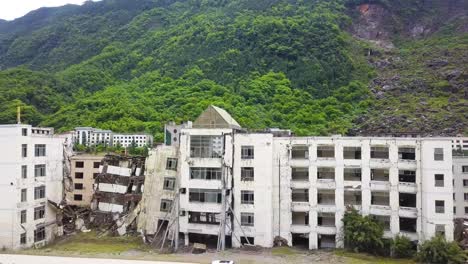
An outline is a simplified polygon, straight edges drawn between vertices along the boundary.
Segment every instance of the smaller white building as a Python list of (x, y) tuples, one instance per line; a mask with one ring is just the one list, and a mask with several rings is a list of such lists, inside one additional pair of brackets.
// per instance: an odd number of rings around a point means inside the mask
[(57, 236), (62, 235), (62, 229), (57, 222), (55, 205), (59, 204), (62, 200), (63, 186), (62, 188), (64, 159), (70, 144), (65, 136), (56, 136), (52, 128), (36, 128), (29, 125), (0, 125), (0, 145), (1, 149), (0, 156), (0, 191), (2, 199), (0, 206), (0, 248), (13, 249), (27, 248), (33, 246), (42, 246), (53, 240)]
[(98, 145), (115, 146), (119, 145), (125, 148), (133, 146), (140, 147), (151, 146), (153, 142), (153, 138), (151, 135), (143, 133), (129, 134), (121, 134), (115, 133), (110, 130), (104, 130), (91, 127), (76, 127), (73, 136), (74, 142), (77, 144), (88, 146)]
[(455, 150), (464, 151), (468, 151), (468, 137), (457, 137), (452, 140), (452, 148)]
[(112, 146), (116, 146), (119, 145), (125, 148), (130, 147), (134, 144), (134, 146), (139, 147), (151, 146), (153, 139), (151, 135), (145, 134), (141, 133), (143, 134), (114, 134), (112, 138)]
[(468, 219), (468, 156), (457, 156), (453, 155), (453, 166), (454, 188), (454, 214), (455, 218), (461, 218)]

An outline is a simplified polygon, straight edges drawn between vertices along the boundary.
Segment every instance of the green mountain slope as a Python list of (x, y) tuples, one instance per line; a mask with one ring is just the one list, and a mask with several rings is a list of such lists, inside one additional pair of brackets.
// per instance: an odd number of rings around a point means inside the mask
[[(99, 2), (88, 2), (84, 5), (38, 10), (12, 22), (0, 23), (0, 70), (0, 103), (0, 122), (14, 122), (14, 105), (25, 105), (25, 120), (34, 124), (49, 125), (64, 130), (80, 125), (89, 125), (121, 131), (148, 131), (161, 138), (163, 124), (168, 121), (193, 119), (210, 103), (226, 108), (245, 127), (256, 129), (271, 127), (291, 128), (299, 135), (314, 134), (388, 132), (377, 120), (385, 117), (406, 118), (398, 112), (387, 110), (388, 105), (404, 104), (401, 92), (383, 92), (379, 81), (399, 73), (411, 83), (425, 67), (418, 57), (428, 58), (419, 46), (444, 52), (453, 39), (458, 43), (446, 69), (458, 69), (461, 73), (454, 84), (458, 89), (446, 89), (438, 78), (429, 73), (424, 77), (432, 91), (426, 87), (411, 93), (414, 100), (436, 94), (442, 96), (436, 100), (461, 96), (466, 88), (466, 69), (462, 59), (453, 64), (451, 59), (466, 51), (466, 32), (463, 27), (464, 12), (453, 12), (438, 0), (431, 6), (454, 16), (453, 20), (444, 22), (424, 3), (420, 10), (421, 0), (401, 1), (372, 1), (393, 20), (379, 22), (390, 26), (374, 29), (367, 26), (369, 20), (362, 11), (366, 1), (322, 0), (307, 1), (295, 0), (185, 0), (104, 0)], [(447, 100), (446, 104), (432, 103), (434, 112), (427, 115), (434, 122), (447, 113), (446, 106), (467, 110), (464, 101)], [(378, 66), (378, 61), (396, 57), (404, 62), (388, 68)], [(424, 40), (414, 40), (412, 32), (419, 21), (428, 28), (417, 36)], [(450, 127), (464, 116), (458, 115), (442, 124)], [(428, 123), (423, 131), (432, 132), (440, 128)], [(405, 27), (409, 17), (414, 17), (415, 26)], [(411, 131), (411, 126), (399, 127), (399, 131)], [(415, 125), (423, 117), (413, 115)], [(449, 0), (459, 6), (460, 0)], [(460, 132), (456, 128), (446, 133)]]

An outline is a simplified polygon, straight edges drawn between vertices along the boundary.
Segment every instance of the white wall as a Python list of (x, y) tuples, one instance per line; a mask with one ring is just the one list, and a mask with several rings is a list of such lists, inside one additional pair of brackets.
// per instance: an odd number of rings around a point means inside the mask
[(468, 201), (465, 201), (464, 197), (464, 193), (468, 193), (468, 186), (463, 186), (463, 180), (468, 180), (468, 173), (462, 171), (462, 166), (468, 166), (468, 156), (461, 157), (453, 156), (453, 171), (454, 183), (455, 203), (456, 211), (455, 218), (463, 218), (467, 219), (468, 215), (465, 211), (465, 207), (468, 207)]

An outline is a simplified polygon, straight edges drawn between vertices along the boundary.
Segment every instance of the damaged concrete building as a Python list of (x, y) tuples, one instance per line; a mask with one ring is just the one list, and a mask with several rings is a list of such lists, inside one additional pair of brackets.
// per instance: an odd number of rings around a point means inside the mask
[(61, 203), (63, 191), (62, 183), (67, 149), (71, 149), (71, 143), (66, 136), (55, 135), (53, 128), (43, 128), (33, 127), (29, 125), (18, 124), (16, 125), (0, 125), (0, 144), (2, 151), (0, 155), (0, 191), (2, 198), (0, 205), (0, 249), (16, 249), (43, 246), (62, 234), (61, 222), (57, 218), (57, 205)]
[[(178, 149), (162, 147), (153, 152), (151, 189), (153, 193), (146, 192), (148, 202), (145, 215), (140, 220), (143, 232), (153, 233), (170, 208), (175, 212), (177, 223), (171, 226), (185, 244), (196, 243), (238, 247), (244, 244), (272, 247), (278, 238), (292, 246), (302, 246), (308, 249), (342, 247), (343, 243), (341, 236), (342, 218), (348, 206), (353, 206), (365, 215), (371, 215), (384, 223), (386, 238), (401, 234), (415, 241), (423, 241), (432, 237), (437, 233), (443, 233), (448, 240), (453, 240), (453, 223), (452, 146), (451, 139), (444, 138), (346, 137), (296, 137), (274, 130), (258, 133), (248, 133), (224, 110), (211, 105), (190, 127), (181, 129)], [(168, 158), (177, 160), (177, 171), (167, 170)], [(173, 183), (168, 178), (174, 178), (177, 193), (172, 190)], [(160, 192), (167, 186), (171, 186), (169, 193)]]
[(134, 157), (114, 155), (106, 155), (102, 161), (100, 168), (100, 172), (95, 179), (95, 191), (91, 209), (93, 210), (92, 223), (95, 226), (119, 229), (124, 225), (125, 216), (131, 214), (138, 209), (138, 205), (142, 198), (142, 194), (144, 186), (145, 176), (145, 157)]

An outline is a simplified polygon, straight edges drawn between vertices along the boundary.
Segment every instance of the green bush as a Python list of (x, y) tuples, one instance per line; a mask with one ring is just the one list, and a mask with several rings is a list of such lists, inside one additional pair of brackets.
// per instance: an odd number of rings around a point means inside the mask
[(369, 253), (376, 254), (384, 248), (383, 233), (383, 227), (380, 223), (369, 216), (361, 216), (355, 209), (351, 209), (345, 213), (343, 219), (344, 239), (345, 247), (356, 252), (365, 252)]
[(437, 236), (421, 244), (417, 256), (418, 261), (425, 263), (444, 263), (453, 264), (464, 263), (467, 261), (468, 257), (467, 253), (455, 242), (447, 242), (443, 236)]
[(393, 239), (391, 247), (392, 252), (392, 256), (396, 258), (410, 258), (414, 256), (416, 252), (414, 249), (414, 246), (412, 242), (407, 237), (399, 235), (398, 235)]

